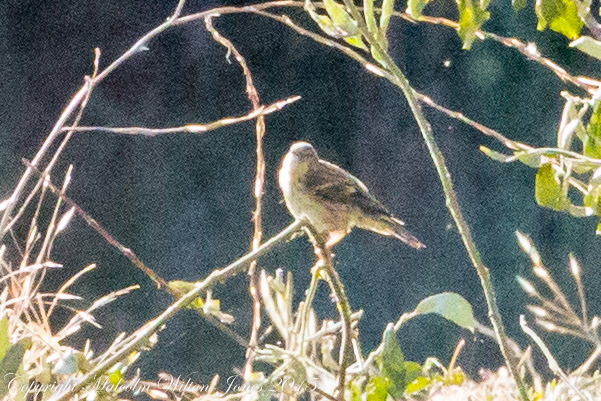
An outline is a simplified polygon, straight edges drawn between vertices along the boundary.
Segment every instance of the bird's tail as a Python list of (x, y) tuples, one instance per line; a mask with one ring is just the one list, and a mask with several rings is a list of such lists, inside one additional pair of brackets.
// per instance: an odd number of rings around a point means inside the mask
[(404, 222), (392, 216), (387, 216), (371, 223), (368, 227), (363, 227), (380, 234), (388, 236), (394, 236), (410, 246), (417, 249), (425, 248), (425, 245), (408, 231), (404, 226)]

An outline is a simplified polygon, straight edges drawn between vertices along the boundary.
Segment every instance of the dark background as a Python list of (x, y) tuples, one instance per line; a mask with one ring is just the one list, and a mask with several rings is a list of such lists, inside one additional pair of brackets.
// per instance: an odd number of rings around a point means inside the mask
[[(478, 280), (445, 205), (440, 183), (408, 106), (399, 91), (335, 51), (313, 42), (272, 21), (250, 15), (221, 16), (214, 24), (246, 57), (264, 105), (296, 94), (303, 100), (267, 118), (265, 145), (267, 173), (264, 215), (265, 240), (292, 222), (277, 187), (276, 174), (280, 159), (294, 140), (311, 140), (323, 157), (355, 173), (428, 247), (420, 253), (392, 239), (357, 230), (336, 249), (336, 262), (354, 309), (366, 310), (360, 327), (365, 353), (378, 344), (385, 325), (429, 295), (445, 291), (458, 292), (471, 302), (480, 321), (486, 322), (486, 307)], [(252, 235), (252, 190), (255, 162), (253, 121), (201, 135), (182, 134), (152, 138), (86, 132), (74, 136), (54, 173), (56, 182), (69, 163), (75, 166), (70, 196), (164, 279), (197, 280), (247, 252)], [(0, 198), (7, 198), (24, 169), (20, 159), (32, 158), (66, 104), (92, 70), (94, 46), (102, 49), (101, 66), (107, 65), (171, 13), (177, 1), (154, 0), (50, 1), (0, 1)], [(532, 278), (529, 261), (519, 249), (513, 231), (518, 230), (531, 235), (552, 272), (571, 289), (566, 260), (570, 251), (582, 262), (592, 314), (598, 313), (600, 300), (595, 282), (599, 272), (595, 219), (577, 219), (537, 207), (533, 196), (534, 170), (520, 164), (504, 165), (490, 160), (477, 150), (481, 144), (503, 151), (501, 146), (473, 129), (432, 110), (425, 109), (451, 172), (462, 208), (484, 260), (490, 268), (508, 333), (526, 346), (517, 322), (527, 300), (514, 279), (517, 274)], [(391, 52), (416, 89), (511, 138), (539, 146), (553, 146), (563, 102), (558, 92), (570, 89), (546, 69), (493, 41), (475, 42), (472, 51), (464, 51), (454, 30), (394, 19), (390, 29)], [(170, 30), (149, 44), (150, 51), (136, 55), (96, 87), (81, 124), (86, 125), (162, 127), (214, 121), (224, 117), (246, 114), (250, 110), (239, 65), (225, 61), (226, 49), (213, 41), (201, 21)], [(172, 300), (77, 217), (57, 240), (52, 257), (66, 267), (49, 275), (48, 288), (58, 285), (89, 263), (98, 262), (99, 268), (80, 281), (71, 291), (90, 299), (138, 282), (142, 289), (96, 314), (104, 329), (86, 328), (72, 344), (89, 337), (100, 352), (119, 331), (132, 331), (164, 309)], [(183, 312), (169, 322), (155, 351), (144, 355), (140, 363), (145, 378), (152, 379), (159, 370), (204, 381), (216, 373), (227, 376), (244, 362), (244, 350), (193, 312)], [(423, 317), (409, 323), (398, 335), (407, 358), (419, 361), (432, 354), (447, 363), (459, 338), (469, 340), (459, 362), (470, 371), (502, 364), (495, 344), (435, 317)], [(516, 15), (507, 2), (493, 1), (487, 30), (537, 43), (543, 54), (561, 63), (571, 74), (598, 76), (598, 65), (567, 48), (567, 39), (553, 32), (538, 33), (532, 4)], [(298, 300), (308, 284), (313, 252), (304, 238), (280, 246), (259, 264), (272, 273), (277, 267), (293, 270)], [(236, 314), (235, 330), (248, 337), (250, 308), (246, 279), (243, 274), (215, 290), (224, 310)], [(569, 338), (546, 336), (564, 367), (575, 367), (585, 358), (589, 347)], [(326, 289), (322, 287), (315, 302), (321, 316), (337, 316)], [(426, 12), (456, 18), (454, 1), (439, 0)], [(185, 14), (227, 4), (222, 2), (189, 1)], [(295, 19), (314, 30), (314, 23), (295, 10)]]

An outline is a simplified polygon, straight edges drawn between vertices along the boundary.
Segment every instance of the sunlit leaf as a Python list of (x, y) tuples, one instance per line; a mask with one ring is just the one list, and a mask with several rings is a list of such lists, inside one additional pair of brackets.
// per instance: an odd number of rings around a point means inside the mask
[(423, 376), (419, 376), (407, 386), (406, 392), (410, 395), (418, 392), (428, 387), (428, 386), (431, 382), (432, 381), (428, 378)]
[(510, 162), (514, 160), (514, 157), (510, 155), (506, 155), (502, 153), (498, 152), (495, 151), (484, 146), (480, 146), (478, 149), (488, 157), (496, 161), (503, 162)]
[(168, 287), (177, 294), (178, 298), (184, 295), (190, 291), (193, 290), (196, 284), (195, 282), (190, 282), (179, 280), (175, 280), (168, 282)]
[(594, 158), (601, 159), (601, 140), (597, 138), (587, 135), (583, 143), (583, 154), (588, 157)]
[(397, 338), (394, 327), (391, 323), (386, 329), (383, 336), (383, 351), (378, 360), (379, 367), (383, 375), (387, 379), (388, 385), (388, 393), (395, 399), (400, 399), (403, 395), (408, 385), (418, 377), (421, 373), (421, 366), (417, 363), (405, 360)]
[(418, 20), (422, 17), (422, 12), (426, 5), (430, 3), (433, 0), (409, 0), (406, 12), (414, 18), (414, 19)]
[(365, 389), (366, 397), (366, 401), (386, 401), (388, 397), (388, 384), (386, 379), (380, 376), (376, 376), (371, 378)]
[(374, 59), (375, 60), (382, 66), (386, 68), (387, 66), (385, 59), (378, 49), (374, 46), (371, 46), (371, 54)]
[(406, 361), (403, 365), (405, 378), (405, 382), (402, 389), (406, 390), (408, 386), (412, 383), (421, 375), (422, 371), (422, 367), (419, 363), (411, 361)]
[(468, 301), (458, 294), (454, 293), (446, 292), (431, 296), (421, 301), (415, 309), (415, 313), (420, 314), (428, 314), (432, 313), (437, 314), (454, 323), (473, 332), (476, 324), (472, 308)]
[(482, 5), (480, 2), (473, 0), (457, 0), (459, 15), (459, 22), (458, 33), (463, 43), (463, 48), (469, 50), (471, 47), (473, 42), (476, 38), (476, 33), (481, 27), (483, 23), (489, 19), (490, 15)]
[(382, 11), (380, 17), (380, 29), (382, 33), (382, 36), (385, 36), (389, 23), (391, 17), (394, 10), (394, 0), (382, 0)]
[(536, 0), (535, 7), (535, 11), (538, 18), (538, 22), (537, 29), (543, 31), (548, 25), (551, 30), (562, 34), (572, 40), (578, 38), (580, 32), (584, 23), (579, 19), (577, 7), (573, 0)]
[(359, 34), (358, 24), (348, 13), (345, 9), (344, 6), (338, 3), (333, 0), (324, 0), (324, 6), (334, 25), (342, 32), (344, 37), (354, 36)]
[(537, 203), (541, 206), (549, 208), (558, 211), (564, 210), (564, 200), (562, 194), (562, 187), (560, 181), (556, 175), (552, 165), (548, 163), (540, 167), (536, 175), (535, 184), (535, 198)]
[(121, 364), (117, 364), (107, 372), (108, 377), (108, 381), (115, 387), (124, 380), (123, 371), (124, 366)]
[[(516, 152), (515, 158), (521, 162), (526, 165), (534, 168), (538, 168), (548, 160), (548, 159), (541, 157), (541, 153), (531, 152)], [(546, 160), (544, 163), (542, 159)]]
[(592, 209), (595, 214), (599, 214), (599, 210), (601, 198), (601, 187), (596, 186), (591, 188), (587, 194), (583, 198), (583, 202), (584, 206)]
[(374, 0), (363, 0), (364, 8), (364, 14), (368, 31), (377, 37), (378, 33), (378, 28), (375, 15), (374, 4)]
[(344, 41), (355, 47), (360, 48), (367, 51), (368, 49), (363, 40), (361, 35), (354, 35), (356, 36), (352, 36), (343, 38)]
[(307, 3), (312, 6), (305, 7), (310, 16), (319, 26), (325, 33), (332, 37), (336, 38), (340, 38), (345, 36), (345, 32), (341, 31), (328, 16), (323, 15), (319, 14), (311, 4), (312, 3)]
[(570, 47), (573, 47), (601, 61), (601, 42), (596, 40), (591, 37), (587, 36), (582, 36), (569, 44)]

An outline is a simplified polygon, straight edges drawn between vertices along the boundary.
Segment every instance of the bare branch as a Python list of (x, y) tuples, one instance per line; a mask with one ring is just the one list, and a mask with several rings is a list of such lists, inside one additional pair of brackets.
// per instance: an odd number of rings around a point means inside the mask
[(199, 134), (247, 121), (253, 120), (280, 110), (286, 106), (301, 99), (301, 96), (293, 96), (267, 106), (262, 106), (243, 116), (239, 117), (229, 117), (221, 119), (217, 121), (205, 124), (191, 124), (179, 127), (159, 128), (155, 129), (142, 127), (114, 127), (90, 126), (68, 127), (61, 128), (64, 131), (82, 132), (89, 131), (94, 131), (111, 133), (123, 135), (139, 135), (152, 137), (160, 135), (164, 135), (180, 133), (186, 133)]

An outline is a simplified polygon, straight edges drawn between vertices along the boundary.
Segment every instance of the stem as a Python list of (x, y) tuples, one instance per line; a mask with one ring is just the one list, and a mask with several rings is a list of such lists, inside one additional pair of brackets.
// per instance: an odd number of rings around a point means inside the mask
[(342, 332), (341, 345), (339, 355), (339, 379), (337, 389), (335, 395), (339, 400), (344, 400), (346, 376), (347, 369), (350, 364), (351, 354), (353, 352), (351, 319), (352, 311), (342, 283), (338, 274), (333, 265), (331, 252), (320, 234), (319, 235), (309, 223), (306, 227), (309, 231), (314, 247), (315, 253), (318, 258), (318, 262), (314, 268), (314, 277), (316, 281), (321, 269), (325, 271), (327, 281), (335, 298), (336, 305), (339, 312), (342, 324)]
[(320, 273), (321, 269), (318, 263), (311, 270), (311, 281), (308, 289), (299, 314), (298, 321), (300, 324), (297, 332), (300, 339), (300, 349), (299, 353), (301, 357), (305, 357), (306, 348), (305, 339), (309, 316), (311, 312), (312, 304), (316, 292), (320, 277)]
[[(261, 115), (256, 118), (255, 126), (256, 146), (256, 171), (254, 185), (255, 209), (253, 215), (254, 229), (251, 244), (251, 250), (256, 250), (260, 245), (262, 237), (262, 200), (264, 191), (265, 173), (266, 166), (263, 151), (263, 139), (265, 132), (265, 117)], [(247, 358), (243, 372), (244, 380), (251, 381), (253, 373), (253, 366), (256, 355), (255, 349), (258, 345), (259, 331), (262, 323), (261, 316), (261, 302), (258, 289), (258, 275), (256, 269), (256, 262), (252, 262), (248, 271), (249, 279), (249, 291), (252, 299), (253, 311), (252, 326), (247, 351)], [(244, 57), (237, 49), (232, 42), (219, 33), (214, 27), (212, 21), (215, 16), (211, 15), (205, 18), (205, 26), (212, 35), (213, 39), (228, 49), (228, 54), (232, 53), (243, 71), (246, 83), (246, 91), (254, 111), (259, 110), (261, 106), (258, 92), (254, 84), (251, 72)]]
[(383, 59), (382, 67), (388, 70), (395, 78), (390, 81), (402, 91), (416, 120), (423, 138), (426, 144), (442, 185), (446, 201), (446, 205), (455, 223), (471, 261), (478, 274), (487, 304), (489, 318), (495, 331), (500, 349), (508, 369), (517, 384), (523, 401), (529, 401), (524, 386), (521, 382), (516, 365), (510, 358), (508, 340), (496, 300), (494, 289), (491, 281), (489, 269), (484, 265), (476, 245), (472, 237), (470, 228), (463, 216), (453, 185), (450, 172), (447, 167), (442, 153), (437, 145), (430, 125), (423, 114), (421, 106), (410, 83), (403, 73), (386, 51), (368, 30), (364, 20), (358, 9), (351, 0), (344, 0), (344, 4), (351, 12), (352, 17), (357, 21), (362, 34), (372, 47), (376, 49)]
[(351, 316), (352, 312), (349, 301), (345, 293), (344, 287), (340, 278), (332, 263), (331, 254), (325, 258), (325, 269), (327, 273), (327, 280), (336, 299), (336, 303), (342, 320), (342, 335), (340, 353), (339, 383), (338, 384), (337, 394), (340, 399), (344, 401), (344, 395), (346, 375), (347, 368), (350, 364), (352, 349), (353, 351), (352, 338)]

